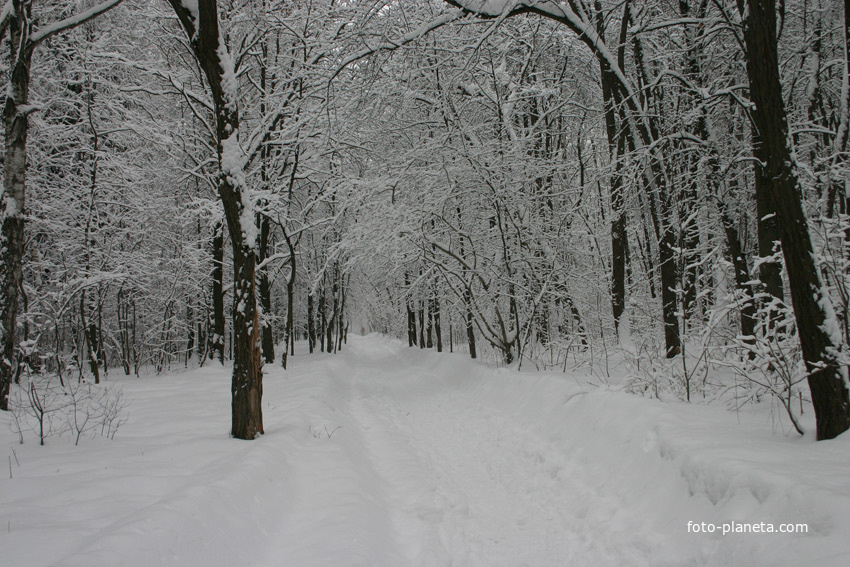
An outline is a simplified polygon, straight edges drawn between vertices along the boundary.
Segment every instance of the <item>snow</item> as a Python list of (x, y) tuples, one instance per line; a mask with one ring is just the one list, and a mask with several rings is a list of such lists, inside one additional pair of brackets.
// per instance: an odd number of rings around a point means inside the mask
[(80, 25), (113, 8), (124, 0), (107, 0), (77, 14), (49, 24), (35, 31), (29, 39), (30, 45), (36, 45), (53, 35)]
[(244, 152), (239, 141), (239, 130), (233, 130), (228, 137), (221, 141), (221, 165), (222, 171), (236, 190), (240, 191), (240, 226), (246, 242), (251, 249), (255, 249), (258, 236), (255, 217), (254, 201), (250, 189), (245, 180), (244, 165)]
[(17, 200), (10, 194), (6, 192), (0, 194), (0, 199), (3, 199), (5, 202), (5, 210), (3, 211), (6, 217), (10, 218), (15, 216), (19, 213), (20, 209)]
[[(850, 557), (850, 456), (848, 435), (822, 442), (775, 433), (759, 413), (733, 415), (720, 408), (658, 402), (591, 385), (584, 375), (495, 370), (464, 356), (409, 349), (391, 338), (353, 336), (341, 355), (295, 355), (287, 372), (269, 364), (264, 382), (265, 435), (252, 443), (229, 439), (229, 369), (214, 366), (167, 376), (117, 379), (130, 399), (129, 419), (112, 441), (96, 438), (75, 447), (66, 439), (50, 437), (42, 448), (31, 437), (21, 446), (7, 427), (0, 434), (12, 478), (0, 478), (0, 546), (9, 565), (166, 566), (298, 565), (308, 566), (787, 565), (845, 565)], [(721, 534), (719, 524), (805, 523), (806, 534), (755, 533)], [(688, 533), (688, 522), (718, 524), (716, 533)]]
[[(195, 22), (199, 21), (199, 11), (198, 0), (181, 0), (181, 3), (184, 8), (189, 11), (194, 21)], [(196, 22), (195, 27), (197, 28), (197, 23)]]
[(220, 32), (218, 40), (217, 53), (222, 68), (221, 85), (226, 106), (230, 108), (231, 111), (235, 111), (237, 107), (238, 95), (238, 83), (234, 63), (223, 36)]

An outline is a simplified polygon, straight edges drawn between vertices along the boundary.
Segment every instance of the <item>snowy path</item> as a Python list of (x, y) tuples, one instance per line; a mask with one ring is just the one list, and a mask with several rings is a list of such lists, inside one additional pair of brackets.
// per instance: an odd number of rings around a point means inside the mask
[(405, 553), (411, 565), (443, 565), (474, 566), (513, 565), (558, 566), (570, 564), (619, 565), (649, 564), (639, 537), (624, 547), (613, 545), (605, 523), (614, 512), (613, 502), (590, 492), (574, 480), (568, 458), (517, 421), (478, 404), (467, 391), (446, 388), (435, 374), (406, 363), (399, 353), (385, 344), (358, 343), (354, 347), (354, 366), (339, 371), (350, 375), (354, 392), (351, 405), (352, 417), (361, 424), (376, 470), (388, 486), (393, 505), (393, 521), (406, 543)]
[[(250, 443), (229, 439), (229, 370), (217, 366), (166, 376), (119, 380), (132, 401), (130, 420), (113, 441), (91, 439), (76, 447), (61, 438), (50, 438), (45, 448), (30, 441), (20, 446), (11, 431), (0, 432), (0, 445), (8, 452), (9, 478), (0, 478), (0, 550), (11, 565), (70, 567), (434, 567), (659, 566), (846, 565), (850, 559), (850, 480), (850, 436), (827, 443), (774, 434), (758, 415), (733, 415), (720, 408), (655, 402), (603, 388), (588, 388), (572, 375), (495, 370), (465, 357), (407, 348), (396, 340), (375, 336), (353, 337), (341, 355), (296, 356), (285, 373), (277, 365), (265, 368), (264, 416), (266, 435)], [(807, 534), (696, 534), (687, 532), (687, 522), (806, 522)]]

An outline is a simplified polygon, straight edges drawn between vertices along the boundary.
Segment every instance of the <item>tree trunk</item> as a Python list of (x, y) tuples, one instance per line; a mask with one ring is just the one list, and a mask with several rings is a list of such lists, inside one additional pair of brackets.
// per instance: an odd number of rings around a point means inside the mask
[(424, 328), (425, 327), (424, 323), (425, 317), (423, 304), (424, 302), (420, 301), (418, 312), (419, 324), (419, 347), (423, 349), (426, 347), (425, 333)]
[(313, 293), (308, 293), (307, 300), (307, 323), (308, 345), (309, 353), (313, 353), (315, 349), (316, 343), (315, 314), (314, 296)]
[(430, 349), (434, 347), (433, 338), (433, 310), (432, 312), (433, 301), (429, 293), (428, 299), (424, 301), (426, 313), (425, 312), (426, 328), (426, 347)]
[(465, 317), (466, 328), (470, 357), (474, 359), (477, 358), (476, 346), (474, 330), (474, 319), (471, 306), (472, 300), (471, 293), (467, 287), (464, 291)]
[(0, 220), (2, 224), (0, 235), (0, 288), (0, 371), (0, 410), (9, 410), (8, 398), (16, 367), (16, 337), (19, 294), (23, 282), (24, 230), (26, 202), (26, 175), (28, 120), (28, 101), (32, 50), (27, 47), (31, 30), (31, 3), (20, 0), (14, 0), (9, 26), (13, 65), (11, 69), (4, 110), (5, 134), (4, 179), (4, 192), (0, 201)]
[[(625, 301), (626, 287), (625, 282), (628, 241), (622, 169), (623, 169), (622, 157), (625, 152), (625, 141), (627, 122), (622, 119), (622, 113), (618, 112), (615, 94), (617, 91), (616, 80), (609, 65), (600, 63), (605, 124), (609, 150), (609, 157), (614, 167), (610, 182), (611, 231), (612, 261), (611, 300), (615, 331), (619, 335), (619, 324), (625, 309)], [(621, 117), (619, 128), (616, 118), (619, 113)]]
[(293, 345), (291, 353), (294, 354), (294, 306), (295, 284), (297, 269), (295, 250), (295, 245), (284, 230), (284, 236), (288, 246), (290, 255), (289, 259), (290, 267), (289, 277), (287, 279), (287, 312), (285, 326), (285, 335), (284, 346), (282, 354), (282, 362), (283, 368), (286, 368), (288, 360), (290, 345)]
[(780, 82), (776, 30), (776, 0), (747, 0), (748, 11), (744, 15), (744, 37), (747, 54), (747, 70), (753, 107), (751, 113), (754, 126), (752, 140), (757, 173), (755, 177), (757, 200), (765, 200), (774, 209), (788, 276), (792, 302), (814, 407), (818, 440), (833, 438), (850, 428), (850, 398), (841, 365), (836, 356), (840, 346), (837, 327), (829, 299), (819, 277), (802, 202), (802, 190), (796, 174), (788, 136), (788, 125)]
[[(749, 267), (745, 256), (738, 231), (726, 208), (726, 205), (721, 203), (720, 208), (721, 220), (726, 237), (728, 254), (734, 267), (736, 286), (743, 296), (743, 304), (740, 310), (740, 329), (742, 337), (753, 337), (755, 330), (755, 314), (756, 308), (754, 295), (752, 287)], [(743, 339), (748, 341), (752, 339)]]
[(219, 221), (215, 224), (213, 239), (212, 300), (213, 306), (212, 333), (210, 337), (210, 357), (214, 358), (217, 352), (220, 363), (224, 364), (225, 356), (225, 329), (226, 323), (224, 309), (223, 267), (224, 255), (224, 232), (223, 222)]
[[(327, 318), (325, 306), (326, 301), (324, 288), (322, 288), (318, 303), (318, 316), (319, 320), (318, 331), (318, 335), (320, 343), (320, 351), (325, 352), (325, 336), (327, 324)], [(327, 352), (331, 351), (327, 348)]]
[[(262, 353), (264, 362), (270, 364), (274, 362), (274, 335), (272, 327), (268, 319), (271, 315), (272, 311), (271, 300), (271, 285), (267, 269), (262, 269), (259, 275), (259, 297), (263, 315), (265, 319), (262, 324)], [(261, 262), (267, 258), (271, 229), (269, 218), (264, 213), (258, 214), (259, 236), (258, 261)]]
[[(244, 174), (238, 137), (239, 127), (238, 104), (233, 63), (226, 46), (220, 43), (224, 36), (219, 32), (217, 0), (197, 0), (197, 19), (181, 0), (169, 0), (186, 32), (195, 55), (207, 79), (212, 95), (216, 119), (216, 142), (219, 166), (217, 184), (232, 245), (234, 271), (232, 323), (233, 327), (232, 347), (233, 351), (232, 398), (232, 436), (241, 439), (253, 439), (263, 433), (262, 412), (262, 366), (258, 301), (255, 269), (257, 260), (254, 215), (249, 213), (253, 206), (244, 195)], [(247, 218), (248, 226), (243, 226), (242, 218)]]
[(439, 299), (436, 287), (436, 282), (435, 280), (432, 298), (432, 312), (434, 323), (434, 328), (437, 352), (442, 352), (443, 348), (441, 324), (441, 319)]
[(87, 294), (85, 289), (81, 292), (80, 303), (80, 311), (81, 329), (83, 333), (86, 352), (90, 370), (96, 384), (100, 384), (100, 376), (96, 351), (97, 337), (96, 339), (97, 330), (96, 326), (87, 319), (86, 312), (86, 300)]

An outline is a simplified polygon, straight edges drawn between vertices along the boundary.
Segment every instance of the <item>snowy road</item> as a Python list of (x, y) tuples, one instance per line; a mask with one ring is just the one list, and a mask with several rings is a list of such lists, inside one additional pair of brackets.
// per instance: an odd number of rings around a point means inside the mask
[[(827, 524), (816, 503), (800, 504), (812, 496), (794, 476), (772, 485), (756, 468), (760, 461), (775, 473), (784, 467), (787, 456), (769, 447), (764, 454), (733, 441), (742, 429), (721, 412), (682, 407), (682, 416), (695, 423), (685, 428), (675, 409), (636, 398), (599, 392), (589, 401), (582, 397), (583, 388), (565, 375), (542, 376), (487, 369), (460, 356), (437, 355), (376, 337), (355, 338), (341, 356), (326, 357), (321, 369), (327, 388), (322, 395), (326, 422), (315, 425), (311, 459), (297, 467), (303, 481), (280, 538), (291, 543), (269, 560), (269, 565), (443, 567), (647, 566), (797, 564), (802, 557), (817, 557), (825, 564), (844, 564), (850, 549), (840, 538), (707, 536), (686, 533), (687, 520), (726, 521), (730, 518), (788, 519), (788, 513)], [(724, 469), (716, 455), (693, 459), (679, 448), (713, 448), (730, 443), (722, 455), (738, 468)], [(668, 444), (659, 433), (665, 425), (682, 432), (682, 439)], [(723, 442), (703, 439), (705, 431), (713, 431)], [(328, 450), (324, 457), (316, 457), (316, 444)]]
[(645, 550), (635, 548), (645, 538), (636, 536), (630, 545), (613, 545), (606, 522), (614, 512), (613, 502), (590, 492), (575, 479), (568, 457), (509, 416), (481, 406), (467, 391), (445, 387), (444, 382), (428, 370), (406, 363), (400, 352), (383, 343), (361, 343), (354, 345), (353, 367), (339, 368), (339, 378), (352, 381), (351, 416), (361, 426), (372, 464), (387, 487), (391, 499), (392, 519), (403, 551), (410, 565), (492, 566), (497, 565), (559, 566), (580, 564), (609, 565), (649, 564)]
[[(264, 416), (266, 435), (250, 443), (229, 439), (229, 370), (216, 366), (173, 375), (122, 380), (133, 413), (114, 441), (91, 439), (76, 447), (61, 438), (50, 438), (45, 448), (30, 441), (22, 445), (9, 430), (0, 439), (8, 453), (9, 477), (0, 480), (0, 546), (8, 563), (30, 567), (233, 567), (502, 567), (747, 566), (846, 565), (850, 556), (849, 438), (826, 443), (773, 434), (757, 416), (733, 416), (721, 408), (661, 403), (583, 384), (576, 376), (495, 370), (465, 357), (407, 348), (396, 340), (374, 336), (353, 337), (341, 355), (296, 356), (287, 372), (270, 365), (265, 370)], [(695, 534), (687, 531), (687, 522), (805, 522), (810, 528), (806, 534)]]

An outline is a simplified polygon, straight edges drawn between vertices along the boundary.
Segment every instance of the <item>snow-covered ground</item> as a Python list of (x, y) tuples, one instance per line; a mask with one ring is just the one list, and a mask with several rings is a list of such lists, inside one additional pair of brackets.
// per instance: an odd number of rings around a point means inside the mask
[[(32, 436), (21, 446), (2, 415), (0, 438), (11, 471), (0, 478), (0, 563), (12, 566), (235, 566), (442, 566), (817, 565), (850, 565), (850, 436), (824, 442), (776, 433), (761, 414), (730, 413), (721, 408), (662, 403), (592, 386), (578, 376), (494, 370), (463, 356), (412, 350), (391, 339), (374, 335), (352, 338), (342, 355), (296, 356), (289, 372), (266, 366), (264, 401), (265, 436), (251, 443), (229, 439), (229, 370), (207, 367), (174, 375), (119, 380), (131, 401), (129, 417), (113, 441), (99, 438), (74, 446), (68, 439), (51, 438), (40, 448)], [(745, 524), (807, 524), (808, 533), (721, 534), (722, 524)], [(688, 522), (717, 524), (715, 533), (689, 533)]]

